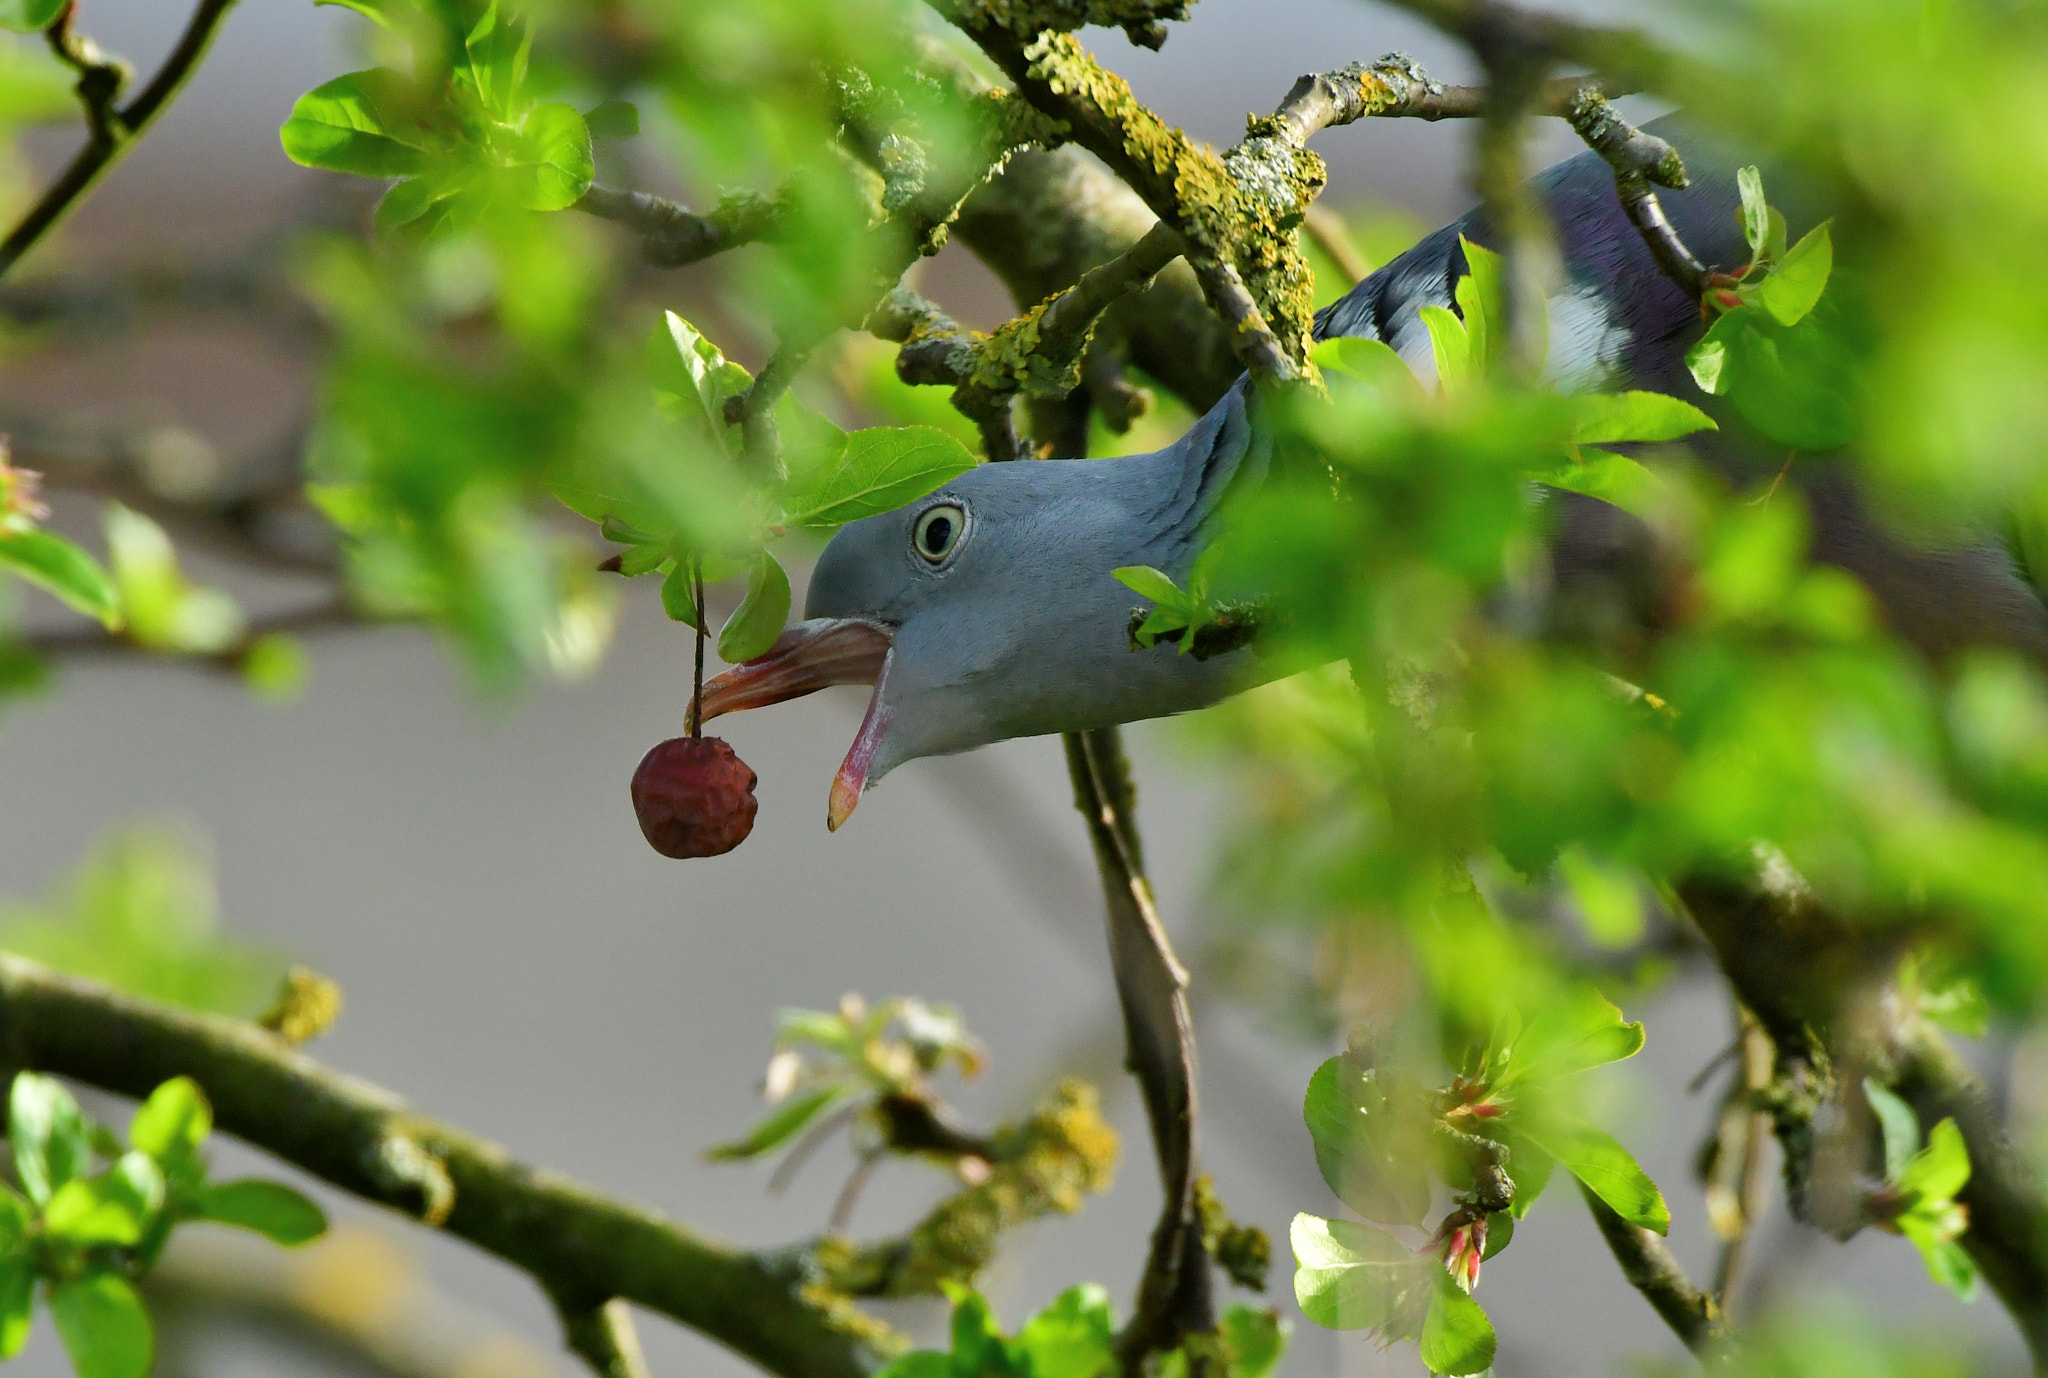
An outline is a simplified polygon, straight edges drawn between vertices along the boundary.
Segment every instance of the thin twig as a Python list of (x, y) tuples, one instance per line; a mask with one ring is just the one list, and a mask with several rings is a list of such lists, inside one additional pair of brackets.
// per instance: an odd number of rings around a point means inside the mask
[(1164, 1203), (1153, 1234), (1132, 1317), (1117, 1341), (1119, 1365), (1126, 1378), (1142, 1373), (1147, 1355), (1176, 1348), (1187, 1335), (1214, 1330), (1214, 1306), (1196, 1199), (1199, 1172), (1196, 1147), (1197, 1106), (1194, 1035), (1186, 997), (1187, 973), (1175, 956), (1146, 881), (1133, 812), (1136, 794), (1115, 728), (1064, 737), (1077, 806), (1087, 822), (1107, 902), (1112, 963), (1125, 1026), (1128, 1066), (1141, 1085), (1160, 1169)]
[(148, 86), (124, 109), (97, 123), (94, 134), (61, 175), (0, 244), (0, 277), (4, 277), (23, 256), (68, 214), (88, 190), (124, 156), (168, 105), (199, 63), (235, 0), (200, 0), (182, 35)]
[(1596, 1223), (1626, 1277), (1694, 1355), (1705, 1355), (1722, 1337), (1726, 1330), (1715, 1301), (1692, 1284), (1660, 1237), (1622, 1218), (1582, 1182), (1579, 1186)]
[(827, 1231), (830, 1235), (843, 1235), (850, 1223), (852, 1213), (862, 1192), (886, 1154), (886, 1150), (877, 1148), (864, 1153), (849, 1176), (836, 1199), (828, 1220)]
[(692, 694), (688, 716), (690, 735), (694, 740), (702, 737), (702, 698), (707, 634), (705, 597), (701, 562), (692, 558), (687, 565), (695, 627), (693, 682)]
[(1741, 1030), (1737, 1041), (1742, 1056), (1722, 1114), (1720, 1153), (1727, 1172), (1709, 1186), (1709, 1210), (1713, 1212), (1715, 1191), (1722, 1190), (1722, 1218), (1713, 1221), (1723, 1238), (1712, 1286), (1712, 1297), (1724, 1315), (1729, 1312), (1748, 1247), (1762, 1212), (1765, 1182), (1763, 1146), (1772, 1124), (1768, 1112), (1759, 1107), (1759, 1098), (1770, 1084), (1776, 1053), (1756, 1017), (1738, 1007)]
[(1694, 255), (1667, 217), (1651, 183), (1678, 190), (1690, 185), (1681, 157), (1668, 142), (1638, 130), (1619, 117), (1599, 90), (1588, 87), (1574, 95), (1565, 117), (1586, 144), (1610, 164), (1623, 209), (1649, 249), (1660, 270), (1697, 303), (1711, 284), (1712, 271)]
[(779, 1194), (787, 1190), (802, 1167), (831, 1136), (861, 1112), (862, 1105), (855, 1103), (841, 1107), (825, 1116), (809, 1128), (778, 1164), (768, 1183), (768, 1191), (772, 1194)]

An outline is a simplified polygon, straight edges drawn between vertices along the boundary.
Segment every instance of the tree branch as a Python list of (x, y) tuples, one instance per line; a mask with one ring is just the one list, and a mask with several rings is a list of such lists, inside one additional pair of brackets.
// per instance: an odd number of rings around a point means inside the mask
[(1580, 1191), (1625, 1277), (1694, 1354), (1704, 1356), (1725, 1336), (1726, 1328), (1717, 1302), (1693, 1285), (1660, 1237), (1624, 1219), (1581, 1182)]
[[(1778, 1050), (1780, 1076), (1817, 1062), (1864, 1069), (1891, 1081), (1927, 1126), (1953, 1116), (1967, 1145), (1972, 1175), (1958, 1198), (1970, 1211), (1970, 1225), (1959, 1241), (2019, 1326), (2038, 1367), (2048, 1367), (2048, 1203), (2034, 1172), (2010, 1144), (1985, 1088), (1961, 1066), (1940, 1035), (1887, 990), (1908, 935), (1891, 926), (1851, 923), (1825, 911), (1778, 854), (1760, 848), (1750, 882), (1700, 875), (1682, 880), (1676, 891), (1715, 952), (1742, 1003), (1754, 1012)], [(1777, 1128), (1787, 1158), (1788, 1200), (1796, 1218), (1839, 1228), (1831, 1212), (1815, 1204), (1800, 1175), (1813, 1160), (1810, 1103), (1778, 1109)], [(1833, 1195), (1854, 1194), (1852, 1182)]]
[(121, 159), (180, 90), (206, 52), (234, 0), (200, 0), (186, 28), (150, 84), (123, 110), (110, 109), (119, 87), (108, 91), (102, 103), (85, 87), (103, 67), (95, 65), (81, 76), (81, 93), (93, 125), (92, 135), (63, 173), (0, 244), (0, 277), (4, 277), (14, 265), (64, 218), (93, 185)]
[(1110, 728), (1063, 737), (1076, 803), (1087, 823), (1107, 901), (1111, 957), (1127, 1040), (1126, 1065), (1141, 1084), (1165, 1196), (1131, 1319), (1118, 1340), (1118, 1360), (1125, 1378), (1138, 1378), (1148, 1354), (1176, 1348), (1186, 1336), (1214, 1330), (1215, 1316), (1198, 1202), (1196, 1057), (1193, 1030), (1186, 997), (1188, 975), (1175, 956), (1144, 875), (1142, 852), (1134, 818), (1135, 792), (1117, 729)]
[(1611, 166), (1622, 207), (1650, 251), (1660, 270), (1698, 303), (1713, 279), (1711, 270), (1692, 253), (1666, 215), (1651, 183), (1678, 190), (1690, 185), (1681, 157), (1668, 142), (1634, 128), (1615, 114), (1604, 95), (1589, 86), (1575, 93), (1564, 116), (1584, 141)]
[(770, 200), (749, 192), (729, 193), (709, 214), (697, 214), (682, 205), (648, 193), (593, 185), (572, 208), (625, 226), (641, 236), (643, 259), (659, 267), (681, 267), (754, 241), (775, 241), (787, 221), (787, 200), (783, 195)]
[(561, 1322), (566, 1346), (588, 1365), (597, 1378), (650, 1378), (650, 1373), (627, 1304), (616, 1297), (594, 1305), (571, 1303), (551, 1293)]
[(776, 1373), (795, 1378), (863, 1378), (881, 1362), (870, 1342), (872, 1324), (808, 1295), (809, 1269), (799, 1253), (754, 1254), (714, 1243), (652, 1213), (608, 1199), (570, 1180), (519, 1163), (498, 1146), (418, 1114), (382, 1089), (326, 1069), (255, 1026), (164, 1007), (0, 953), (0, 1052), (12, 1066), (36, 1068), (139, 1099), (171, 1076), (189, 1075), (206, 1090), (220, 1128), (352, 1194), (422, 1219), (434, 1212), (420, 1172), (395, 1170), (406, 1160), (433, 1169), (452, 1190), (441, 1228), (522, 1269), (552, 1293), (622, 1299), (674, 1318)]

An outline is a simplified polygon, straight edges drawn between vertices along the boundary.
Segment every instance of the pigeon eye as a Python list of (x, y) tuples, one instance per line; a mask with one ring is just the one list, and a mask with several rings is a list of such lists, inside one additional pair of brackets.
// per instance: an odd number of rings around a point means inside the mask
[(939, 504), (925, 511), (917, 518), (912, 535), (913, 547), (921, 558), (933, 565), (941, 564), (956, 546), (966, 524), (964, 509), (952, 504)]

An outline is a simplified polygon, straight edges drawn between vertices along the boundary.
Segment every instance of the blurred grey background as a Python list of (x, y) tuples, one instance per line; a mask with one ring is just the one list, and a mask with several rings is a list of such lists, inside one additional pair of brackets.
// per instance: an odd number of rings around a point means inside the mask
[[(957, 1098), (977, 1123), (1020, 1114), (1066, 1071), (1100, 1081), (1126, 1143), (1116, 1189), (1079, 1215), (1022, 1231), (986, 1285), (1010, 1325), (1072, 1281), (1097, 1279), (1126, 1306), (1158, 1198), (1137, 1098), (1124, 1084), (1095, 883), (1055, 743), (1039, 740), (904, 768), (875, 790), (839, 835), (822, 829), (826, 789), (861, 708), (852, 690), (732, 720), (727, 734), (762, 778), (756, 835), (728, 858), (680, 865), (655, 856), (636, 833), (625, 784), (642, 751), (681, 728), (691, 643), (636, 583), (613, 655), (594, 680), (483, 707), (427, 635), (400, 630), (314, 640), (310, 690), (281, 709), (201, 672), (130, 661), (77, 664), (48, 695), (0, 717), (0, 895), (36, 896), (60, 881), (104, 828), (143, 816), (180, 820), (212, 843), (227, 924), (340, 980), (348, 1010), (315, 1055), (545, 1164), (729, 1240), (770, 1246), (818, 1231), (852, 1162), (842, 1144), (819, 1155), (785, 1196), (768, 1194), (766, 1167), (707, 1166), (700, 1151), (752, 1122), (777, 1006), (829, 1007), (846, 990), (952, 1001), (990, 1046), (990, 1070)], [(304, 0), (244, 0), (188, 93), (73, 224), (64, 252), (80, 262), (133, 263), (219, 249), (275, 223), (314, 180), (281, 155), (274, 132), (298, 94), (351, 65), (354, 17)], [(1236, 140), (1246, 112), (1270, 110), (1299, 72), (1407, 48), (1447, 80), (1469, 75), (1462, 55), (1400, 14), (1344, 0), (1204, 0), (1158, 55), (1094, 31), (1094, 46), (1164, 113), (1220, 147)], [(211, 319), (164, 328), (101, 350), (0, 364), (0, 401), (11, 411), (120, 412), (240, 450), (281, 433), (301, 414), (312, 380), (303, 364), (232, 323)], [(1207, 1163), (1227, 1204), (1276, 1240), (1273, 1304), (1293, 1315), (1285, 1232), (1296, 1211), (1332, 1212), (1299, 1120), (1299, 1094), (1324, 1049), (1292, 1041), (1198, 987)], [(1617, 1273), (1571, 1192), (1541, 1203), (1518, 1245), (1487, 1266), (1480, 1296), (1499, 1325), (1502, 1378), (1620, 1372), (1682, 1352)], [(542, 1297), (523, 1276), (454, 1242), (326, 1193), (338, 1221), (388, 1237), (379, 1267), (423, 1266), (437, 1290), (451, 1373), (570, 1372)], [(1650, 1046), (1631, 1076), (1625, 1136), (1674, 1203), (1673, 1246), (1700, 1272), (1713, 1254), (1689, 1164), (1712, 1099), (1683, 1089), (1730, 1034), (1716, 990), (1691, 982), (1630, 1015), (1650, 1019)], [(1929, 1284), (1903, 1241), (1868, 1235), (1845, 1247), (1799, 1235), (1775, 1214), (1757, 1243), (1771, 1294), (1824, 1285), (1861, 1290), (1890, 1321), (1946, 1336), (1989, 1367), (2019, 1369), (2018, 1340), (1993, 1302), (1965, 1309)], [(1202, 951), (1211, 847), (1228, 793), (1167, 725), (1135, 730), (1144, 823), (1165, 913), (1188, 954)], [(1453, 125), (1373, 124), (1323, 135), (1335, 206), (1410, 206), (1433, 222), (1464, 207), (1463, 131)], [(226, 1376), (354, 1371), (266, 1329), (218, 1325), (196, 1338), (197, 1370)], [(170, 0), (85, 0), (88, 30), (147, 70), (185, 18)], [(1420, 1373), (1411, 1348), (1381, 1355), (1363, 1336), (1324, 1333), (1298, 1319), (1289, 1375)], [(859, 1203), (857, 1233), (900, 1230), (949, 1186), (924, 1168), (892, 1165)], [(641, 1327), (659, 1378), (741, 1373), (743, 1362), (655, 1317)], [(1001, 313), (986, 274), (949, 256), (926, 281), (972, 317)], [(16, 1372), (68, 1372), (46, 1321)], [(943, 1318), (937, 1307), (902, 1307), (891, 1318), (931, 1336)], [(32, 145), (45, 173), (70, 150), (69, 135)], [(1549, 130), (1539, 157), (1569, 152), (1569, 134)]]

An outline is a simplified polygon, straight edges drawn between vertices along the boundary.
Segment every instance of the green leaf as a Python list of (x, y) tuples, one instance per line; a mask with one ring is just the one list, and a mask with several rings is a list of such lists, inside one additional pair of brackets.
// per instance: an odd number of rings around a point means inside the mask
[(1557, 1116), (1533, 1126), (1524, 1125), (1520, 1132), (1560, 1163), (1623, 1219), (1660, 1235), (1669, 1231), (1670, 1214), (1660, 1191), (1624, 1147), (1598, 1127), (1579, 1119)]
[(1420, 1343), (1420, 1358), (1433, 1375), (1470, 1375), (1484, 1373), (1492, 1364), (1497, 1344), (1494, 1329), (1482, 1308), (1446, 1275), (1440, 1275), (1425, 1318)]
[(995, 1317), (985, 1298), (978, 1292), (956, 1283), (946, 1289), (954, 1304), (950, 1332), (955, 1373), (982, 1378), (1023, 1378), (1021, 1364), (1013, 1363)]
[(1151, 566), (1125, 566), (1111, 570), (1113, 577), (1137, 594), (1160, 607), (1184, 612), (1193, 606), (1195, 601), (1189, 594), (1180, 589), (1167, 574)]
[(665, 612), (670, 618), (694, 629), (698, 626), (695, 604), (694, 578), (690, 562), (679, 560), (664, 580), (661, 591), (661, 601)]
[(1487, 1213), (1485, 1218), (1487, 1231), (1486, 1242), (1481, 1254), (1482, 1261), (1490, 1260), (1507, 1247), (1511, 1241), (1515, 1230), (1515, 1216), (1509, 1211)]
[(280, 633), (266, 633), (256, 638), (240, 656), (240, 671), (244, 684), (258, 697), (273, 703), (284, 703), (295, 699), (303, 690), (310, 675), (310, 664), (302, 641), (297, 637)]
[(1424, 394), (1414, 372), (1392, 347), (1379, 340), (1341, 336), (1321, 340), (1313, 347), (1312, 358), (1320, 369), (1357, 379), (1383, 392), (1396, 394), (1404, 401), (1420, 400)]
[(118, 596), (113, 580), (97, 560), (72, 542), (40, 529), (0, 530), (0, 565), (53, 594), (75, 610), (95, 618), (110, 629), (118, 629), (122, 621)]
[(34, 1210), (28, 1200), (10, 1186), (0, 1182), (0, 1258), (12, 1253), (28, 1231), (34, 1217)]
[(1643, 1025), (1626, 1021), (1620, 1009), (1591, 987), (1575, 987), (1547, 1005), (1513, 1041), (1507, 1069), (1496, 1081), (1497, 1090), (1526, 1079), (1553, 1080), (1629, 1058), (1645, 1045)]
[(1920, 1252), (1932, 1280), (1967, 1302), (1975, 1299), (1978, 1280), (1976, 1267), (1955, 1236), (1957, 1232), (1936, 1227), (1923, 1217), (1908, 1215), (1896, 1222), (1901, 1232)]
[(1902, 1192), (1916, 1196), (1926, 1203), (1950, 1202), (1970, 1179), (1971, 1165), (1965, 1140), (1953, 1119), (1943, 1119), (1929, 1132), (1926, 1146), (1914, 1155), (1902, 1170), (1897, 1183)]
[(1508, 1173), (1516, 1188), (1509, 1213), (1516, 1219), (1526, 1218), (1529, 1210), (1546, 1189), (1556, 1164), (1553, 1158), (1524, 1137), (1518, 1134), (1511, 1136), (1512, 1151)]
[(948, 1353), (928, 1350), (917, 1350), (900, 1355), (876, 1372), (875, 1378), (955, 1378), (952, 1356)]
[(757, 556), (749, 573), (747, 589), (742, 602), (722, 628), (718, 640), (719, 656), (729, 664), (738, 664), (766, 653), (782, 633), (790, 613), (791, 593), (788, 576), (774, 555), (764, 550)]
[(1498, 254), (1461, 236), (1460, 245), (1469, 271), (1455, 284), (1454, 299), (1464, 322), (1470, 371), (1474, 376), (1483, 375), (1500, 355), (1507, 342), (1497, 325), (1505, 320), (1506, 282), (1503, 260)]
[(1424, 305), (1418, 313), (1431, 338), (1440, 388), (1445, 394), (1455, 394), (1466, 386), (1475, 373), (1472, 351), (1464, 322), (1448, 309), (1434, 305)]
[(129, 1146), (158, 1160), (165, 1167), (190, 1161), (212, 1130), (212, 1110), (202, 1090), (190, 1077), (179, 1076), (160, 1084), (134, 1115), (129, 1128)]
[(1031, 1378), (1096, 1378), (1113, 1367), (1114, 1316), (1107, 1292), (1096, 1284), (1082, 1284), (1068, 1289), (1020, 1328), (1010, 1346), (1028, 1359)]
[(848, 433), (846, 446), (835, 462), (821, 466), (800, 491), (791, 491), (784, 499), (791, 525), (826, 529), (895, 509), (924, 496), (977, 465), (976, 457), (960, 442), (933, 427), (869, 428)]
[(129, 1282), (112, 1272), (97, 1272), (51, 1286), (47, 1296), (53, 1320), (80, 1378), (146, 1378), (153, 1361), (153, 1337), (149, 1317)]
[(384, 27), (389, 27), (390, 19), (385, 12), (386, 0), (314, 0), (315, 6), (328, 5), (349, 9), (367, 18)]
[(53, 22), (64, 7), (66, 0), (0, 0), (0, 29), (21, 33), (39, 33)]
[[(1615, 949), (1631, 946), (1642, 938), (1645, 927), (1641, 890), (1633, 872), (1597, 861), (1584, 848), (1576, 845), (1564, 849), (1557, 858), (1558, 873), (1567, 885), (1594, 944)], [(1624, 459), (1620, 456), (1604, 456), (1610, 459)]]
[(519, 204), (534, 211), (553, 211), (569, 208), (588, 191), (595, 175), (590, 135), (581, 115), (568, 104), (552, 103), (539, 106), (526, 119), (519, 143), (518, 161), (513, 166)]
[(17, 1356), (26, 1344), (32, 1331), (34, 1286), (37, 1279), (34, 1255), (27, 1252), (0, 1257), (0, 1361)]
[(111, 570), (125, 615), (129, 634), (144, 645), (201, 654), (224, 651), (240, 637), (246, 623), (237, 604), (222, 591), (194, 586), (183, 574), (168, 534), (152, 519), (115, 502), (106, 508), (105, 525)]
[(1306, 1317), (1324, 1328), (1345, 1330), (1384, 1326), (1401, 1314), (1417, 1284), (1425, 1284), (1436, 1265), (1384, 1231), (1350, 1222), (1298, 1214), (1291, 1225), (1290, 1240), (1298, 1265), (1294, 1280), (1296, 1299)]
[(462, 192), (474, 184), (474, 176), (443, 177), (419, 176), (398, 182), (380, 199), (373, 217), (374, 228), (380, 234), (388, 235), (419, 221), (443, 201)]
[(724, 416), (724, 400), (735, 391), (725, 358), (715, 345), (675, 312), (669, 310), (649, 343), (648, 355), (657, 381), (657, 395), (673, 413), (703, 428), (723, 455), (732, 456)]
[[(1226, 1307), (1219, 1319), (1219, 1328), (1229, 1356), (1228, 1378), (1266, 1378), (1284, 1357), (1292, 1326), (1273, 1309), (1256, 1307), (1239, 1302)], [(1033, 1378), (1046, 1378), (1040, 1371), (1034, 1370)], [(1090, 1375), (1074, 1374), (1072, 1378), (1094, 1378)]]
[(1832, 297), (1827, 297), (1795, 327), (1782, 326), (1761, 307), (1745, 306), (1724, 314), (1686, 356), (1696, 381), (1708, 392), (1728, 396), (1745, 419), (1771, 439), (1801, 450), (1828, 450), (1844, 445), (1856, 435), (1862, 389), (1847, 348), (1833, 330)]
[(592, 139), (622, 140), (637, 136), (640, 129), (639, 109), (632, 102), (621, 100), (612, 100), (601, 103), (584, 113), (584, 122)]
[(1663, 503), (1668, 486), (1654, 473), (1632, 457), (1590, 447), (1580, 451), (1577, 459), (1550, 470), (1533, 475), (1534, 481), (1555, 488), (1584, 494), (1639, 516), (1652, 517)]
[(301, 165), (377, 178), (413, 176), (428, 169), (431, 153), (447, 141), (429, 131), (427, 113), (410, 81), (394, 70), (375, 68), (341, 76), (300, 97), (279, 134), (286, 154)]
[(1404, 1116), (1377, 1071), (1361, 1069), (1345, 1057), (1332, 1057), (1319, 1066), (1307, 1086), (1303, 1111), (1321, 1174), (1340, 1200), (1367, 1219), (1418, 1226), (1429, 1204), (1426, 1132), (1415, 1115)]
[(1895, 1185), (1900, 1182), (1909, 1164), (1921, 1148), (1920, 1128), (1916, 1114), (1902, 1099), (1867, 1076), (1863, 1082), (1865, 1096), (1879, 1124), (1885, 1165), (1885, 1180)]
[(754, 1127), (744, 1139), (712, 1147), (705, 1155), (709, 1161), (729, 1161), (751, 1159), (772, 1151), (795, 1136), (851, 1092), (853, 1088), (844, 1082), (817, 1087), (792, 1097)]
[(1677, 398), (1657, 392), (1635, 390), (1618, 393), (1588, 393), (1573, 398), (1576, 413), (1575, 442), (1583, 444), (1668, 442), (1699, 431), (1717, 429), (1715, 421), (1697, 408)]
[(494, 0), (465, 38), (465, 47), (478, 94), (486, 111), (500, 123), (510, 123), (516, 100), (526, 78), (532, 42), (531, 28), (517, 19), (502, 13), (499, 4)]
[(17, 1074), (10, 1090), (8, 1132), (19, 1182), (29, 1198), (39, 1206), (48, 1203), (54, 1191), (75, 1178), (90, 1160), (90, 1144), (86, 1121), (70, 1091), (53, 1079), (27, 1071)]
[(1761, 284), (1759, 295), (1762, 305), (1780, 324), (1788, 327), (1798, 324), (1817, 304), (1825, 288), (1832, 270), (1832, 252), (1829, 225), (1824, 223), (1805, 235), (1774, 268)]
[(50, 1234), (82, 1246), (108, 1245), (127, 1246), (136, 1244), (163, 1203), (165, 1192), (164, 1173), (152, 1157), (139, 1151), (126, 1153), (109, 1170), (89, 1178), (75, 1177), (55, 1190), (43, 1211), (43, 1226)]
[(194, 1218), (230, 1225), (258, 1232), (282, 1246), (302, 1245), (324, 1234), (328, 1221), (319, 1205), (298, 1191), (280, 1182), (257, 1179), (242, 1179), (209, 1186), (198, 1203)]
[(1753, 260), (1764, 258), (1770, 237), (1770, 212), (1765, 197), (1760, 170), (1757, 166), (1746, 166), (1737, 171), (1737, 182), (1740, 199), (1739, 219)]

